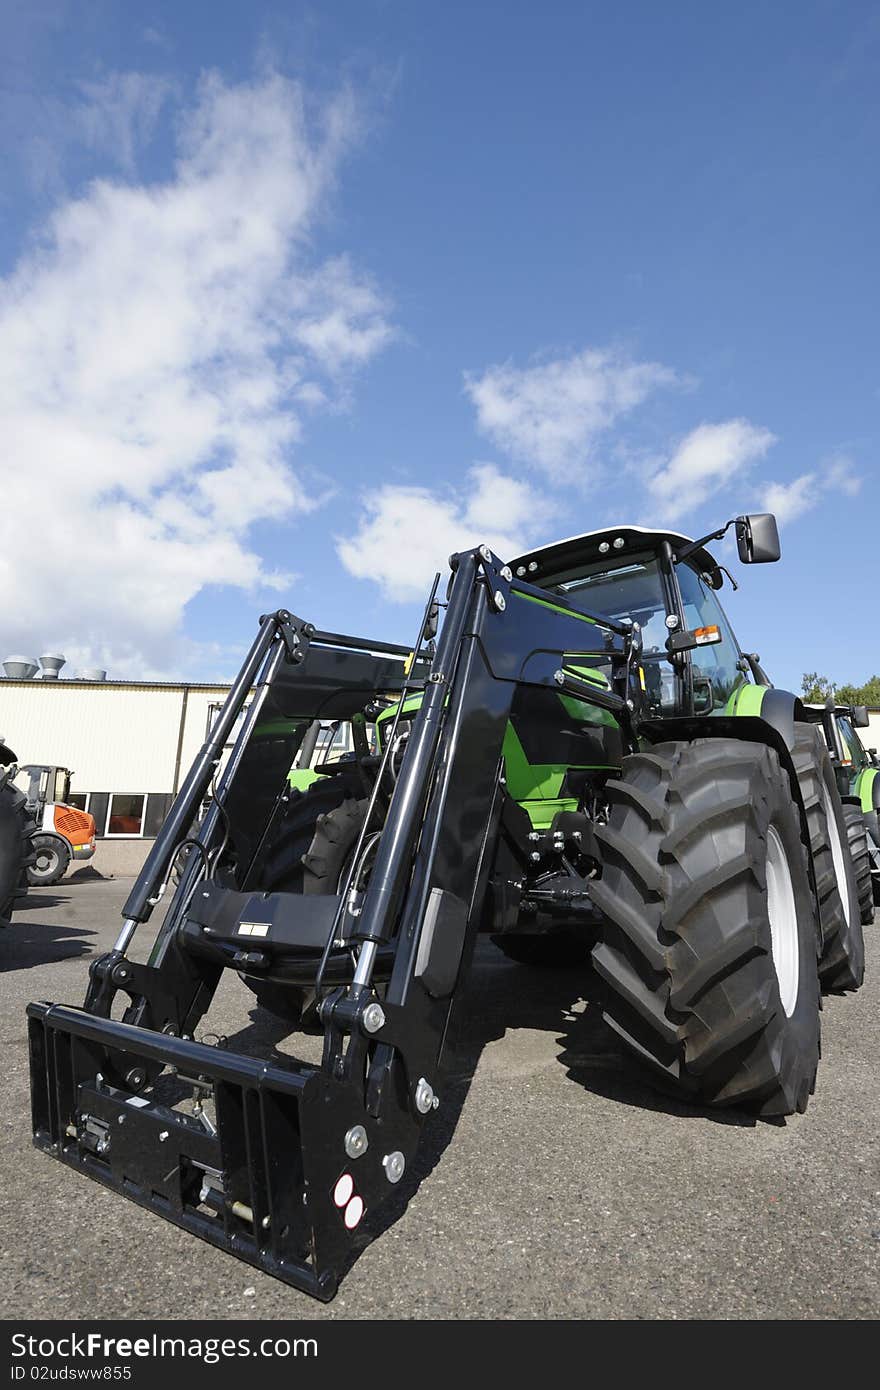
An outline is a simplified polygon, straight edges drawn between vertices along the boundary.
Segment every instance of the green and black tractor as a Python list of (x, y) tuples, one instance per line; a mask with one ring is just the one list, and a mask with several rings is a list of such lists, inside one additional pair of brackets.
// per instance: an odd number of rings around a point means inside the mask
[(825, 705), (823, 724), (843, 801), (851, 852), (855, 862), (863, 923), (872, 922), (874, 905), (880, 904), (880, 769), (875, 748), (865, 748), (856, 730), (870, 727), (870, 718), (866, 706), (837, 704), (830, 696)]
[(32, 845), (32, 836), (36, 827), (32, 817), (28, 813), (25, 795), (13, 783), (19, 770), (15, 753), (0, 738), (0, 927), (8, 926), (16, 899), (26, 895), (28, 886), (27, 873), (35, 858)]
[[(804, 1110), (817, 1079), (821, 990), (854, 991), (863, 982), (864, 948), (858, 889), (841, 796), (818, 711), (769, 684), (756, 657), (742, 653), (718, 599), (728, 573), (706, 547), (734, 525), (739, 556), (746, 565), (780, 558), (774, 517), (741, 516), (696, 542), (674, 532), (623, 526), (577, 536), (505, 562), (484, 545), (452, 556), (445, 595), (435, 579), (413, 649), (321, 630), (284, 610), (269, 614), (127, 900), (115, 949), (93, 962), (83, 1008), (37, 1002), (29, 1007), (35, 1143), (59, 1159), (230, 1252), (321, 1298), (328, 1298), (366, 1230), (361, 1221), (393, 1194), (442, 1095), (444, 1046), (478, 933), (486, 933), (517, 963), (591, 962), (602, 981), (604, 1017), (623, 1044), (664, 1084), (694, 1105), (731, 1106), (773, 1118)], [(322, 1063), (252, 1056), (194, 1039), (222, 975), (231, 970), (286, 1023), (323, 1032)], [(128, 944), (164, 895), (179, 855), (182, 866), (146, 965), (131, 960)], [(193, 819), (212, 785), (211, 806), (194, 832)], [(225, 765), (221, 753), (236, 725), (240, 731)], [(192, 1096), (192, 1114), (181, 1110), (181, 1086)]]

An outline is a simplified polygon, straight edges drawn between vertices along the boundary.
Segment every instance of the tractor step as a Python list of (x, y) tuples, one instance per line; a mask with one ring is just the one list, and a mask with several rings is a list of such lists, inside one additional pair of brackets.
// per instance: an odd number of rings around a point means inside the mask
[(355, 1089), (300, 1063), (286, 1069), (199, 1042), (164, 1035), (64, 1006), (41, 1003), (28, 1005), (34, 1144), (41, 1150), (214, 1245), (323, 1301), (331, 1299), (350, 1260), (364, 1214), (388, 1193), (387, 1143), (410, 1153), (418, 1136), (412, 1124), (396, 1143), (387, 1126), (366, 1113)]

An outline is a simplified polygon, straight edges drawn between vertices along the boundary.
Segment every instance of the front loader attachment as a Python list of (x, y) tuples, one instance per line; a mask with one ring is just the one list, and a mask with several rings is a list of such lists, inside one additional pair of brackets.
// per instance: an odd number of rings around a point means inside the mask
[[(197, 1042), (166, 1036), (57, 1005), (33, 1004), (28, 1007), (34, 1137), (36, 1146), (99, 1182), (239, 1258), (320, 1299), (332, 1299), (362, 1217), (388, 1193), (388, 1174), (381, 1164), (387, 1148), (392, 1154), (413, 1147), (415, 1126), (404, 1113), (393, 1116), (399, 1128), (357, 1106), (350, 1088), (307, 1067), (285, 1069)], [(146, 1094), (107, 1080), (113, 1057), (138, 1067), (163, 1068)], [(186, 1112), (178, 1107), (183, 1095), (189, 1108)]]
[[(469, 963), (475, 934), (512, 912), (524, 884), (495, 862), (503, 813), (511, 804), (505, 788), (503, 746), (514, 694), (522, 686), (547, 687), (575, 701), (588, 700), (627, 725), (634, 637), (628, 629), (589, 616), (517, 579), (486, 547), (456, 556), (438, 642), (436, 582), (413, 650), (320, 631), (284, 611), (267, 617), (210, 735), (192, 767), (123, 909), (124, 923), (113, 950), (93, 962), (82, 1009), (37, 1002), (28, 1006), (34, 1137), (37, 1147), (172, 1222), (314, 1296), (328, 1300), (366, 1234), (362, 1225), (391, 1194), (415, 1156), (422, 1127), (441, 1099), (443, 1053), (453, 1006)], [(267, 865), (293, 802), (287, 773), (316, 720), (351, 719), (358, 756), (333, 771), (353, 792), (347, 804), (367, 807), (353, 858), (341, 880), (314, 894), (268, 886)], [(192, 1039), (227, 968), (253, 983), (309, 982), (325, 1037), (320, 1066), (274, 1056), (270, 1062)], [(125, 954), (134, 933), (162, 899), (181, 848), (190, 850), (146, 965)], [(394, 710), (381, 750), (368, 746), (364, 720)], [(581, 672), (600, 668), (595, 682), (571, 675), (566, 664), (573, 655)], [(212, 805), (194, 833), (194, 818), (209, 791)], [(239, 728), (225, 766), (222, 752)]]

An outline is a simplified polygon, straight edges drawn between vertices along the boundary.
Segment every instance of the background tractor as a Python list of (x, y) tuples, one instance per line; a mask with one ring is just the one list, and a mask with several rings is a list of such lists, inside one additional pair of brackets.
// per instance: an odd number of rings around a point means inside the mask
[(851, 851), (855, 860), (863, 922), (868, 923), (873, 919), (873, 909), (880, 901), (880, 776), (876, 749), (864, 747), (856, 730), (870, 726), (868, 712), (865, 706), (837, 705), (831, 697), (826, 704), (823, 723), (844, 805)]
[[(777, 1117), (805, 1109), (818, 1071), (820, 989), (857, 990), (865, 967), (858, 890), (841, 797), (822, 727), (823, 713), (768, 685), (756, 657), (742, 653), (717, 597), (727, 573), (706, 547), (734, 524), (740, 560), (750, 565), (780, 558), (774, 517), (740, 517), (699, 540), (629, 525), (575, 536), (505, 563), (484, 546), (454, 555), (444, 602), (435, 581), (413, 649), (320, 630), (284, 610), (268, 615), (125, 903), (115, 949), (92, 962), (84, 1006), (29, 1005), (34, 1141), (53, 1156), (219, 1246), (323, 1299), (332, 1296), (367, 1213), (388, 1200), (414, 1156), (424, 1123), (442, 1099), (444, 1046), (479, 931), (518, 961), (590, 959), (604, 984), (604, 1016), (619, 1038), (660, 1080), (693, 1102)], [(193, 1039), (225, 971), (236, 973), (275, 1014), (324, 1033), (322, 1063), (248, 1055)], [(179, 855), (182, 868), (146, 965), (127, 955), (133, 935), (165, 895)], [(315, 756), (325, 729), (341, 756)], [(212, 803), (194, 831), (194, 817), (211, 787)], [(240, 732), (221, 770), (222, 751), (234, 726)]]
[(14, 780), (18, 770), (15, 753), (0, 738), (0, 926), (8, 926), (16, 898), (25, 896), (27, 889), (27, 874), (34, 858), (31, 842), (33, 823), (27, 812), (25, 795), (15, 786)]

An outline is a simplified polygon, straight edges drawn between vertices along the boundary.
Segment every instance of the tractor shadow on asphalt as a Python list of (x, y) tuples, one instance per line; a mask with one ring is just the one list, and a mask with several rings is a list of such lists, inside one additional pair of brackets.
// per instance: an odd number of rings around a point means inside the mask
[[(31, 968), (87, 956), (92, 953), (95, 931), (81, 926), (64, 926), (55, 921), (46, 921), (37, 916), (27, 917), (28, 907), (23, 900), (16, 910), (9, 926), (4, 928), (0, 940), (0, 973)], [(41, 894), (39, 898), (39, 908), (52, 907), (69, 901), (67, 897)]]
[[(448, 1043), (442, 1086), (442, 1106), (426, 1125), (418, 1152), (395, 1191), (374, 1215), (367, 1213), (362, 1228), (363, 1239), (353, 1250), (346, 1274), (370, 1242), (399, 1221), (413, 1196), (439, 1162), (453, 1138), (486, 1047), (503, 1039), (508, 1032), (519, 1029), (552, 1035), (557, 1051), (556, 1060), (570, 1080), (587, 1091), (625, 1105), (665, 1114), (675, 1119), (754, 1128), (759, 1122), (746, 1112), (691, 1105), (651, 1084), (644, 1069), (625, 1052), (601, 1017), (601, 981), (590, 968), (540, 969), (513, 964), (487, 942), (481, 943), (466, 989), (456, 1002)], [(259, 1008), (251, 1008), (249, 1025), (227, 1039), (228, 1047), (265, 1055), (268, 1046), (276, 1063), (289, 1064), (292, 1046), (298, 1060), (320, 1061), (320, 1039), (291, 1033), (287, 1025)]]

